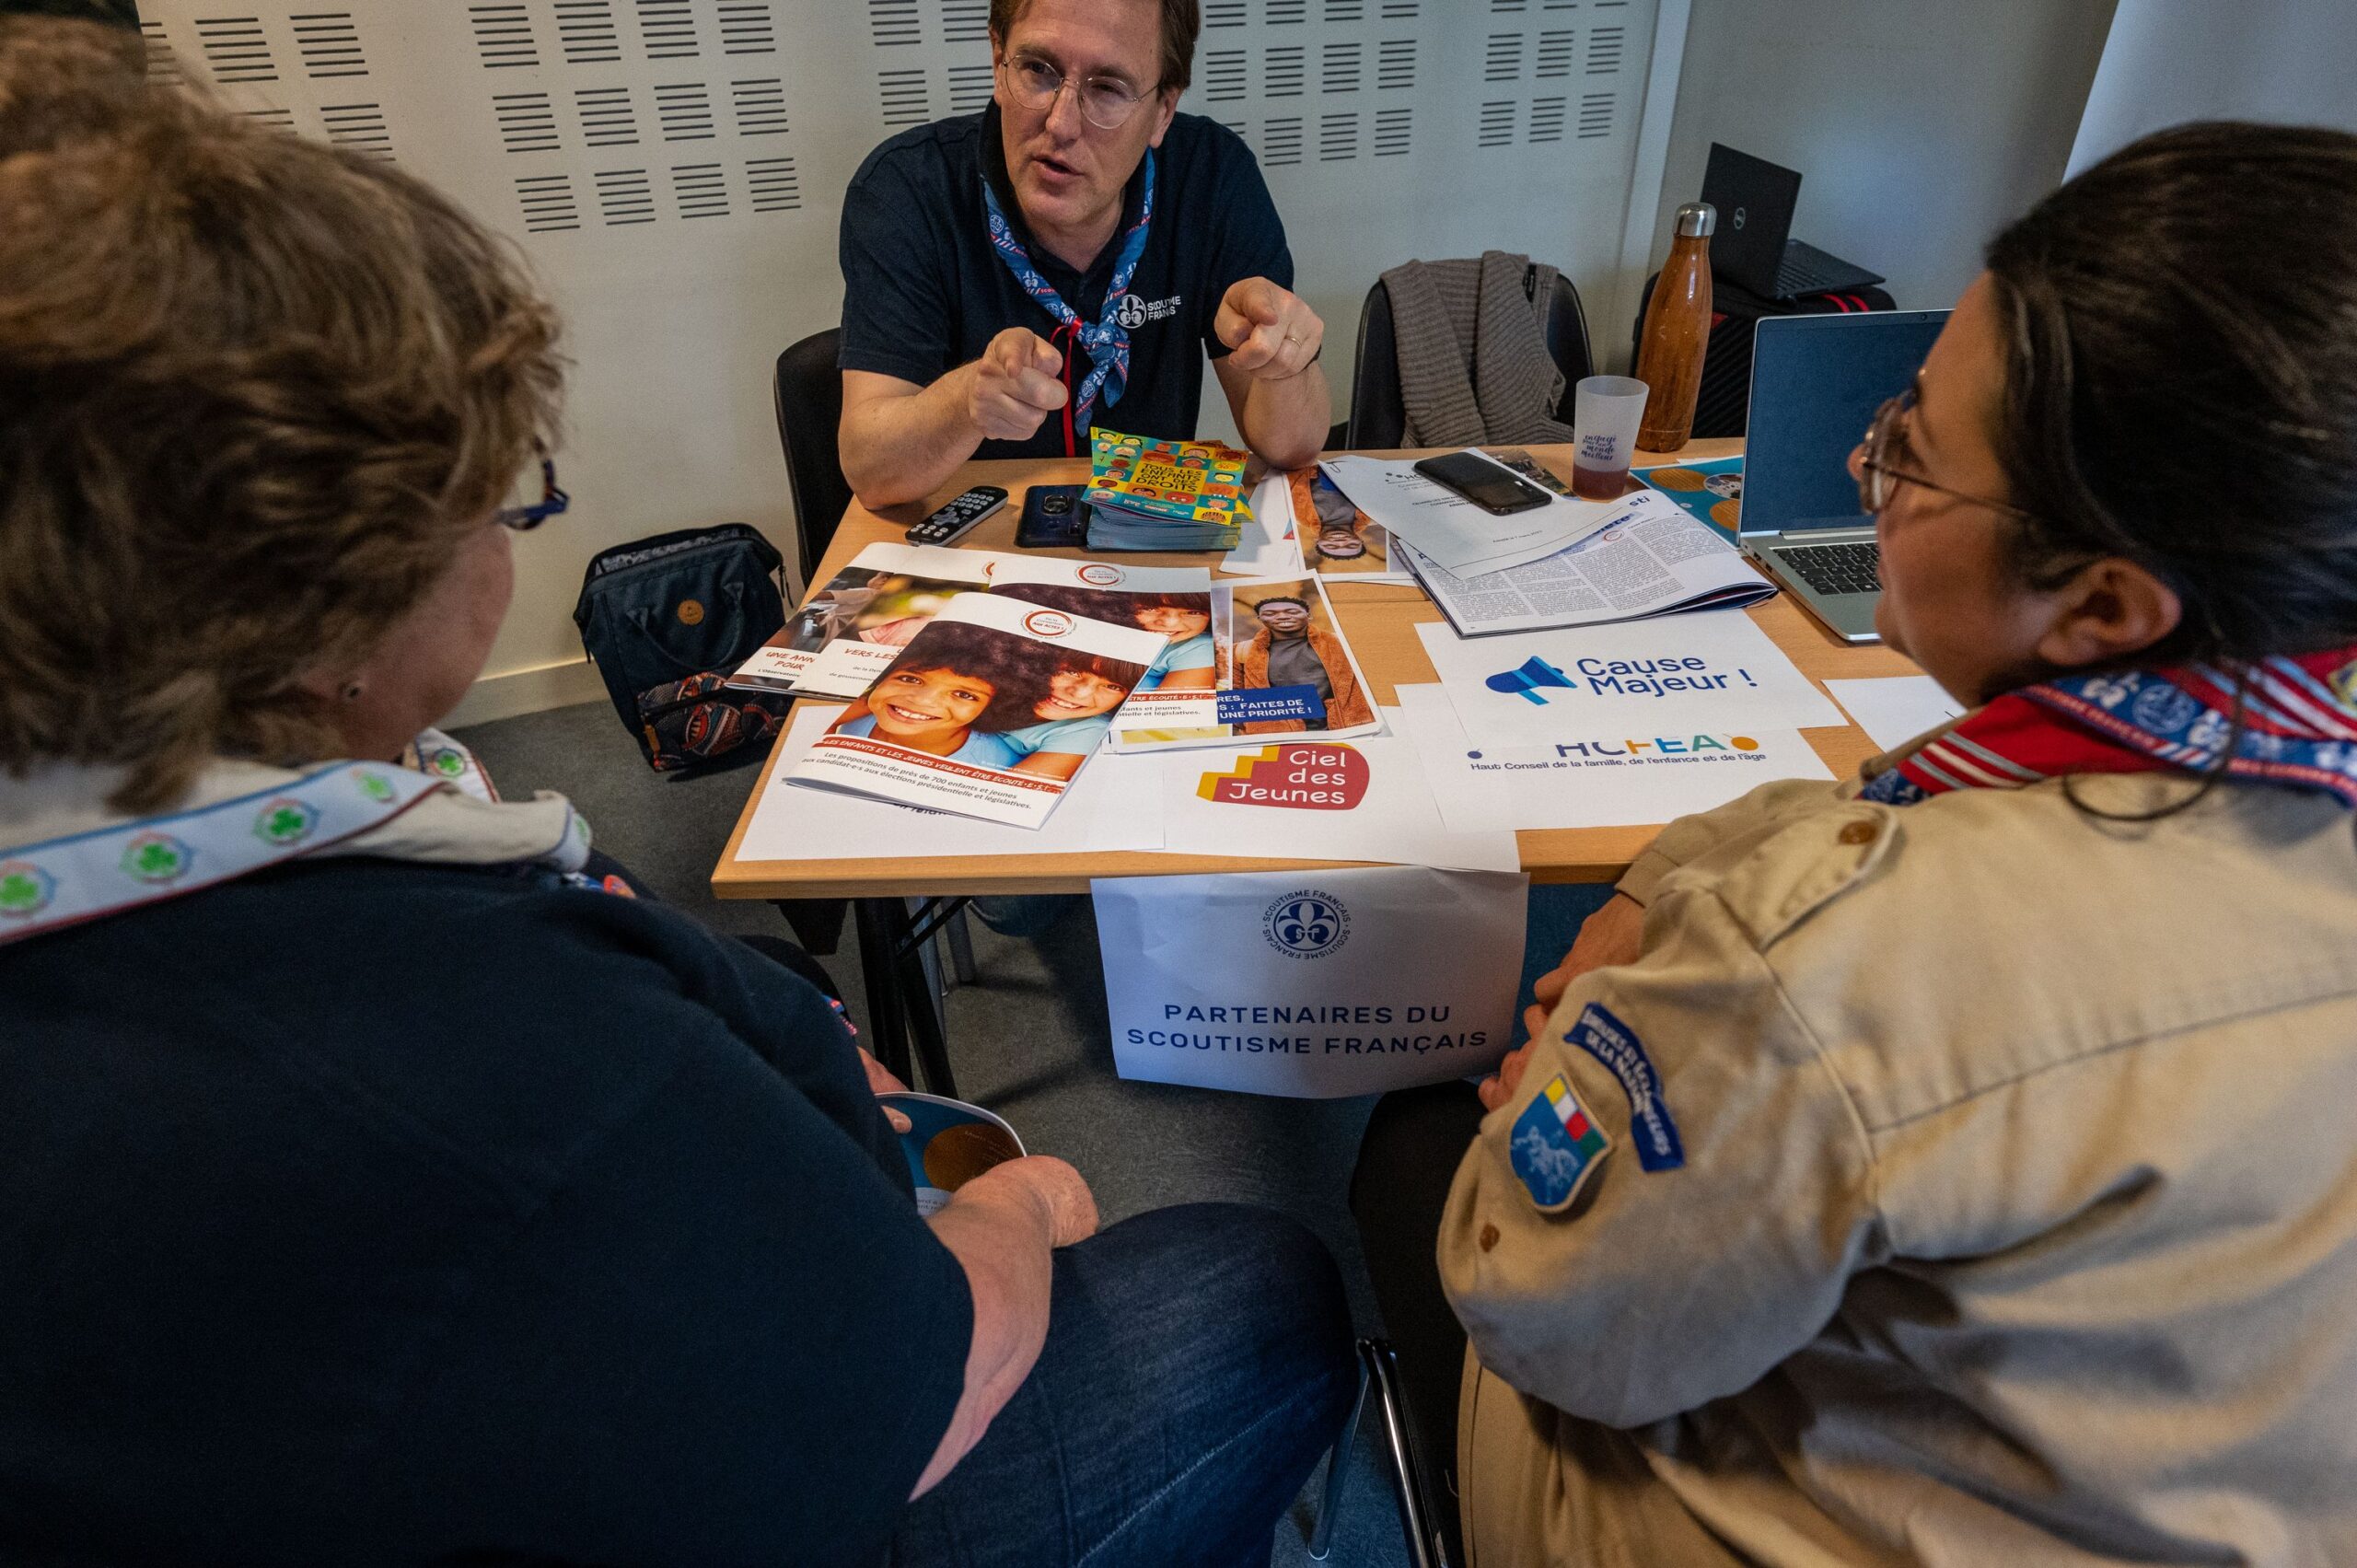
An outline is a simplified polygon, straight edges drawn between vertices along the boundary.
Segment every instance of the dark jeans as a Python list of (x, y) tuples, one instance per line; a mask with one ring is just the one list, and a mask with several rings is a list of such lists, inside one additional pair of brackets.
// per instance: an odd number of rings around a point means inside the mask
[(1292, 1219), (1234, 1204), (1196, 1204), (1150, 1211), (1055, 1254), (1051, 1318), (1045, 1348), (1032, 1373), (980, 1442), (942, 1483), (909, 1507), (894, 1541), (897, 1568), (1266, 1568), (1275, 1524), (1339, 1434), (1354, 1385), (1351, 1323), (1336, 1265), (1321, 1242)]
[(1384, 1095), (1370, 1117), (1352, 1179), (1350, 1197), (1374, 1291), (1395, 1353), (1409, 1416), (1409, 1436), (1426, 1485), (1425, 1501), (1452, 1545), (1451, 1562), (1462, 1562), (1456, 1443), (1458, 1400), (1468, 1340), (1441, 1288), (1434, 1254), (1437, 1232), (1452, 1179), (1484, 1115), (1471, 1084), (1456, 1082)]

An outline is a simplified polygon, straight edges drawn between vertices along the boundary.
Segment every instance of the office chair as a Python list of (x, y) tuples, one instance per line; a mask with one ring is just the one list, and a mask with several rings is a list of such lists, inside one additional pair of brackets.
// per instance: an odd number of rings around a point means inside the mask
[(773, 403), (796, 519), (798, 559), (805, 592), (814, 586), (817, 569), (853, 497), (840, 467), (838, 435), (842, 413), (842, 381), (837, 361), (840, 331), (831, 328), (799, 340), (777, 356), (773, 382)]
[[(1344, 446), (1353, 449), (1398, 447), (1404, 437), (1406, 414), (1399, 383), (1398, 361), (1389, 296), (1380, 279), (1371, 288), (1364, 304), (1357, 339), (1353, 392)], [(1572, 422), (1575, 382), (1594, 373), (1587, 326), (1578, 293), (1568, 278), (1558, 273), (1546, 316), (1543, 336), (1550, 354), (1565, 377), (1564, 389), (1553, 416), (1567, 425)]]

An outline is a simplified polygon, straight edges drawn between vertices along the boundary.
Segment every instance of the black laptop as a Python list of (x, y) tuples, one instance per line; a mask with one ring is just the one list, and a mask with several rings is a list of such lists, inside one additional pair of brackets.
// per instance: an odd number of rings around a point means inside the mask
[(1884, 277), (1788, 237), (1803, 175), (1714, 142), (1711, 146), (1701, 199), (1716, 209), (1717, 219), (1711, 254), (1714, 273), (1753, 294), (1779, 301), (1879, 285)]

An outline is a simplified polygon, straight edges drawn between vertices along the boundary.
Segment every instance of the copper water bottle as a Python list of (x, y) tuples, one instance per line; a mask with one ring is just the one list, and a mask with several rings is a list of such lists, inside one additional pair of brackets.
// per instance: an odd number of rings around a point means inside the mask
[(1689, 203), (1678, 209), (1673, 247), (1657, 278), (1644, 320), (1634, 375), (1650, 389), (1637, 444), (1644, 450), (1666, 453), (1681, 449), (1690, 436), (1713, 311), (1709, 241), (1715, 226), (1715, 210), (1707, 203)]

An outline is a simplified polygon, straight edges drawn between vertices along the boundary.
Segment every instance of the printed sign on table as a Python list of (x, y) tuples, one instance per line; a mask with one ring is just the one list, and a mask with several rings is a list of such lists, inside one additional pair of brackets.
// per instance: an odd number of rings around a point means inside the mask
[(1646, 734), (1687, 727), (1789, 728), (1843, 726), (1843, 714), (1742, 610), (1714, 610), (1633, 622), (1468, 640), (1437, 622), (1418, 625), (1420, 637), (1469, 735), (1476, 741), (1506, 744), (1585, 737), (1601, 729)]
[(1342, 742), (1297, 738), (1217, 751), (1190, 751), (1166, 761), (1163, 847), (1170, 852), (1309, 860), (1367, 861), (1512, 872), (1521, 864), (1511, 831), (1453, 832), (1409, 740), (1391, 734)]
[(1784, 779), (1833, 781), (1834, 775), (1798, 730), (1678, 729), (1675, 733), (1608, 731), (1543, 742), (1502, 746), (1470, 742), (1445, 692), (1437, 686), (1401, 685), (1399, 727), (1414, 745), (1446, 826), (1460, 834), (1508, 828), (1527, 830), (1655, 825), (1726, 804), (1763, 784)]
[(1400, 866), (1093, 881), (1117, 1068), (1124, 1078), (1295, 1098), (1341, 1098), (1444, 1081), (1492, 1071), (1508, 1046), (1522, 961), (1527, 880), (1521, 875)]

